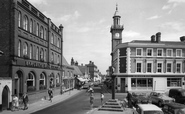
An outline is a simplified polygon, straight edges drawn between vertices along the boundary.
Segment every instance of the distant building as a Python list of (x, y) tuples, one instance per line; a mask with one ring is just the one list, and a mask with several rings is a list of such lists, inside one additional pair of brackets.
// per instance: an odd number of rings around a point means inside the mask
[(41, 12), (26, 0), (0, 0), (0, 16), (1, 14), (0, 23), (0, 48), (4, 55), (0, 57), (0, 110), (10, 108), (10, 104), (12, 100), (12, 95), (16, 95), (20, 98), (24, 92), (28, 93), (29, 98), (29, 102), (33, 102), (46, 96), (46, 92), (49, 87), (53, 88), (54, 95), (60, 93), (62, 77), (61, 70), (62, 72), (62, 61), (63, 31), (63, 26), (61, 25), (58, 27), (47, 17)]
[(150, 40), (134, 40), (130, 42), (122, 43), (122, 35), (123, 25), (120, 25), (120, 18), (121, 18), (118, 14), (118, 10), (116, 7), (116, 11), (113, 17), (113, 25), (111, 26), (112, 42), (112, 62), (111, 60), (112, 65), (115, 69), (113, 75), (117, 76), (116, 81), (116, 85), (118, 92), (125, 92), (126, 90), (131, 91), (147, 91), (160, 90), (165, 91), (171, 88), (183, 88), (183, 85), (185, 73), (185, 37), (180, 37), (181, 41), (161, 41), (161, 33), (159, 32), (152, 36)]
[(95, 78), (99, 76), (99, 71), (97, 67), (94, 63), (95, 62), (89, 61), (89, 64), (86, 64), (87, 68), (88, 68), (88, 72), (90, 76), (90, 79), (93, 81), (95, 81)]
[(72, 89), (75, 88), (75, 76), (74, 78), (75, 72), (75, 68), (73, 66), (69, 65), (65, 58), (63, 56), (62, 65), (63, 63), (62, 67), (62, 71), (63, 69), (62, 74), (62, 91), (64, 92)]

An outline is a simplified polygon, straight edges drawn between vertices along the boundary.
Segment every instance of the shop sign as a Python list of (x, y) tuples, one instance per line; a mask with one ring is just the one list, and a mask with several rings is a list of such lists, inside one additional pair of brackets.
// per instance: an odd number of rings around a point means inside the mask
[(25, 61), (25, 66), (33, 67), (46, 68), (46, 65), (41, 63), (32, 62), (28, 61)]

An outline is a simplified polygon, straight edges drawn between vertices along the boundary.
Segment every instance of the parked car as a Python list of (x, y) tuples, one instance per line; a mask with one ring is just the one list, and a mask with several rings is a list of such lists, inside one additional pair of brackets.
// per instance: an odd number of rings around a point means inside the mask
[(170, 89), (169, 92), (169, 97), (171, 97), (175, 99), (175, 102), (183, 104), (185, 104), (185, 89)]
[(168, 103), (164, 104), (164, 105), (162, 109), (164, 113), (165, 114), (185, 114), (185, 105), (183, 104), (172, 102), (174, 103)]
[(137, 106), (136, 110), (138, 113), (139, 114), (164, 114), (162, 110), (160, 110), (162, 109), (157, 106), (153, 104), (138, 104), (138, 108)]
[(136, 107), (137, 107), (138, 104), (146, 104), (151, 103), (150, 99), (147, 97), (146, 93), (140, 92), (133, 92), (131, 95), (131, 101), (133, 106)]
[(154, 104), (156, 104), (160, 107), (167, 103), (175, 102), (175, 99), (170, 97), (165, 94), (165, 92), (157, 91), (159, 92), (156, 91), (154, 91), (150, 93), (149, 98), (152, 102)]

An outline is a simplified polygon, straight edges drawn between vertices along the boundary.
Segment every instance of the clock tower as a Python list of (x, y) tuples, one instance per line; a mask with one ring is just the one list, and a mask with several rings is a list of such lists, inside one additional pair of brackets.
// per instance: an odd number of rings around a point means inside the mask
[(116, 10), (113, 17), (113, 24), (110, 29), (110, 31), (112, 35), (112, 52), (116, 46), (121, 43), (122, 43), (122, 32), (124, 28), (123, 29), (123, 25), (120, 25), (120, 19), (121, 17), (118, 13), (118, 7), (116, 4)]

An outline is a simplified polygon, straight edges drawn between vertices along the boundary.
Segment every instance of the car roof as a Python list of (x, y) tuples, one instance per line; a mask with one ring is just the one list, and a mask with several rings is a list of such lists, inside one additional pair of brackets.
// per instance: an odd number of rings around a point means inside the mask
[(139, 107), (144, 111), (148, 111), (153, 110), (158, 111), (162, 111), (159, 107), (153, 104), (138, 104)]

